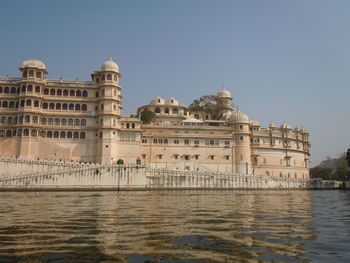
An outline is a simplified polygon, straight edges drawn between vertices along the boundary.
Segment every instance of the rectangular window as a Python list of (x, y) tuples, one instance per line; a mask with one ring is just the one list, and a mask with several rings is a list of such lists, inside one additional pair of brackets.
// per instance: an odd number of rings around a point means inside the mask
[(215, 145), (219, 145), (219, 140), (215, 140)]
[(179, 144), (179, 140), (174, 140), (174, 144)]
[(199, 155), (196, 155), (194, 156), (197, 161), (199, 159)]
[(226, 141), (224, 142), (225, 146), (229, 146), (230, 145), (230, 141)]
[(184, 142), (185, 144), (189, 144), (189, 140), (187, 139), (185, 139)]
[(179, 155), (177, 154), (175, 154), (174, 157), (176, 159), (178, 159)]
[(209, 145), (209, 140), (205, 140), (205, 145)]
[(211, 160), (214, 160), (215, 158), (215, 156), (213, 155), (211, 155), (209, 156)]
[(142, 158), (145, 159), (146, 159), (146, 154), (142, 154)]
[(157, 139), (153, 139), (153, 143), (158, 143)]
[(244, 139), (244, 137), (242, 136), (240, 136), (240, 141), (243, 141)]
[(164, 139), (164, 144), (168, 144), (168, 139)]
[(227, 154), (225, 157), (226, 160), (229, 160), (230, 158), (229, 154), (228, 156)]
[(163, 157), (162, 153), (161, 155), (160, 153), (158, 156), (159, 159), (162, 159)]
[(197, 145), (201, 144), (200, 143), (200, 141), (198, 140), (194, 140), (194, 144)]
[(147, 139), (142, 139), (142, 143), (147, 143)]
[(191, 159), (190, 158), (190, 156), (188, 155), (184, 155), (184, 159), (187, 160)]
[(162, 144), (164, 142), (162, 141), (164, 140), (160, 139), (159, 138), (158, 143)]

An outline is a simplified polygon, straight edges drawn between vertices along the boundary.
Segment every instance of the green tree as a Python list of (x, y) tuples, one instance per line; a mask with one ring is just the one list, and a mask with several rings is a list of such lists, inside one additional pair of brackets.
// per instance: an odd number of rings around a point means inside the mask
[(345, 156), (344, 156), (340, 158), (338, 162), (335, 174), (335, 178), (336, 180), (340, 180), (342, 181), (347, 179), (347, 170), (348, 168), (347, 163), (347, 159), (346, 161)]
[(219, 113), (218, 104), (218, 100), (217, 96), (213, 95), (205, 95), (203, 96), (202, 96), (198, 99), (196, 99), (190, 104), (189, 109), (193, 112), (197, 112), (202, 113), (203, 120), (205, 119), (205, 115), (208, 114), (214, 119), (219, 119), (222, 117)]
[(145, 110), (141, 113), (140, 118), (141, 120), (144, 124), (148, 124), (152, 122), (156, 116), (157, 115), (153, 112), (149, 110)]
[(118, 159), (117, 162), (118, 165), (123, 165), (124, 163), (123, 159)]
[(332, 169), (328, 168), (324, 168), (317, 166), (315, 167), (310, 169), (310, 177), (313, 178), (322, 178), (324, 180), (335, 180), (334, 175), (332, 171)]

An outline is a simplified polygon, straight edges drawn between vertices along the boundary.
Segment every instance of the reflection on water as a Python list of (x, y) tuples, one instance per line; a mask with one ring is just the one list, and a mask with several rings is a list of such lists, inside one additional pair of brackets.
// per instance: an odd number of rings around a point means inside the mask
[(347, 250), (350, 239), (349, 227), (350, 223), (350, 193), (338, 191), (226, 191), (160, 191), (138, 192), (38, 192), (6, 192), (0, 193), (0, 262), (48, 262), (52, 263), (73, 262), (233, 262), (306, 262), (310, 261), (341, 262), (349, 258), (350, 254)]

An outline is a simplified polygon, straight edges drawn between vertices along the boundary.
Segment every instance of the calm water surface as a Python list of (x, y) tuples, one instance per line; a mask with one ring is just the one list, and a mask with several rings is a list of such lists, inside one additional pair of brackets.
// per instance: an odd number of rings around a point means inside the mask
[(0, 262), (48, 262), (53, 263), (76, 262), (161, 262), (171, 263), (190, 262), (350, 262), (350, 191), (234, 191), (165, 191), (129, 192), (0, 192)]

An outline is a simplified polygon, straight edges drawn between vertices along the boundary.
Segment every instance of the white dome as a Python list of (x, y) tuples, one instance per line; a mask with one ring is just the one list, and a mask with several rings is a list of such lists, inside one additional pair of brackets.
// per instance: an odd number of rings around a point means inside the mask
[(269, 125), (269, 128), (276, 128), (276, 126), (272, 121)]
[(260, 126), (260, 123), (259, 122), (255, 120), (251, 120), (250, 123), (252, 126)]
[(179, 105), (179, 101), (171, 97), (172, 98), (170, 98), (165, 101), (165, 105), (171, 105), (178, 106)]
[(241, 112), (240, 113), (239, 107), (238, 107), (236, 112), (232, 112), (231, 116), (229, 120), (229, 122), (234, 123), (249, 123), (249, 119), (247, 115), (245, 113)]
[(224, 98), (232, 98), (231, 95), (231, 93), (227, 90), (223, 88), (217, 93), (217, 97)]
[(112, 62), (112, 57), (109, 57), (109, 59), (103, 63), (101, 67), (101, 71), (110, 71), (114, 72), (119, 73), (119, 67), (113, 60)]
[(31, 60), (27, 60), (22, 63), (22, 68), (37, 68), (46, 70), (45, 64), (41, 61), (36, 59), (29, 59)]
[(281, 124), (283, 125), (280, 126), (280, 128), (285, 129), (292, 129), (292, 126), (285, 122)]
[(165, 102), (164, 99), (160, 98), (162, 97), (157, 97), (157, 98), (152, 100), (150, 104), (153, 105), (164, 105)]

